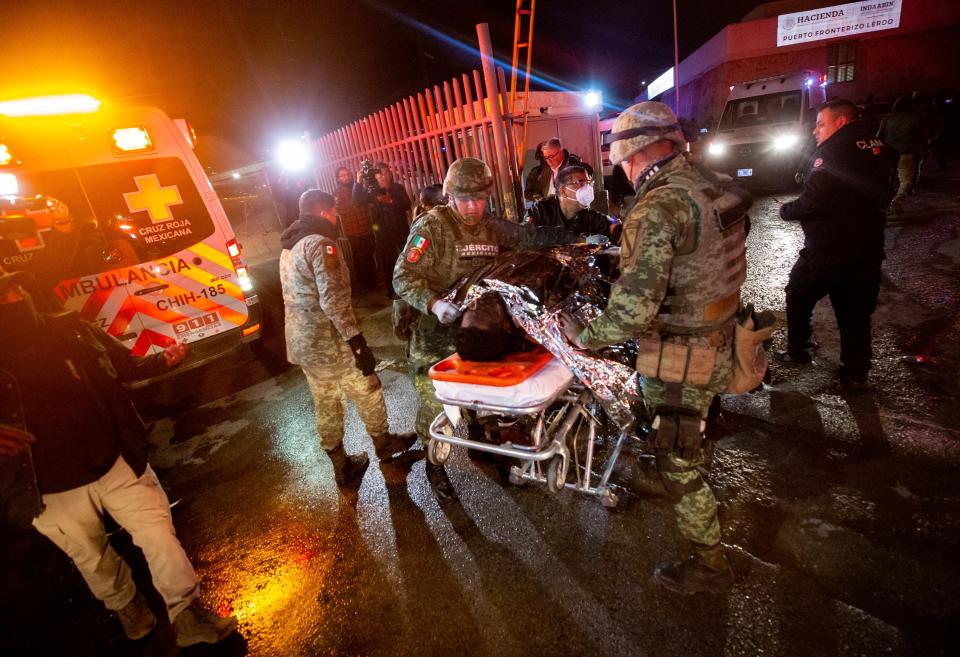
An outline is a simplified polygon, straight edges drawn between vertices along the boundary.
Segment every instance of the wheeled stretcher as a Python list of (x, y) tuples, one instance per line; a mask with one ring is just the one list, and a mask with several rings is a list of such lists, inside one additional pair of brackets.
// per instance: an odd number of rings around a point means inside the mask
[[(567, 487), (598, 498), (605, 507), (615, 507), (619, 497), (610, 489), (610, 477), (628, 436), (627, 431), (620, 431), (602, 473), (597, 473), (594, 461), (602, 412), (588, 389), (578, 382), (570, 371), (548, 352), (541, 348), (533, 352), (513, 354), (495, 363), (474, 363), (462, 360), (455, 354), (434, 365), (430, 371), (436, 395), (444, 410), (431, 424), (427, 455), (431, 463), (442, 464), (447, 460), (454, 445), (513, 458), (522, 462), (510, 468), (510, 482), (517, 485), (530, 481), (546, 484), (548, 490), (557, 493)], [(479, 424), (497, 427), (493, 432), (478, 429)]]

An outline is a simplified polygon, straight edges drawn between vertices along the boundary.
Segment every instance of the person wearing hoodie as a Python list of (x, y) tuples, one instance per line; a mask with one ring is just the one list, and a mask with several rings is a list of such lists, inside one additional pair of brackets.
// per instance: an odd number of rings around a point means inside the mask
[(369, 464), (366, 453), (347, 455), (343, 446), (344, 420), (344, 397), (353, 402), (382, 462), (410, 447), (416, 439), (416, 434), (397, 434), (389, 432), (387, 414), (380, 381), (375, 371), (376, 361), (361, 332), (352, 307), (349, 272), (337, 245), (337, 219), (334, 196), (317, 189), (310, 189), (303, 193), (299, 202), (300, 216), (281, 235), (282, 250), (279, 265), (285, 312), (285, 331), (288, 361), (302, 367), (313, 397), (317, 430), (321, 445), (332, 462), (335, 480), (339, 486), (358, 486)]
[(24, 271), (8, 273), (0, 269), (0, 458), (25, 474), (16, 495), (6, 494), (2, 502), (14, 501), (18, 517), (27, 522), (70, 557), (95, 597), (118, 616), (127, 638), (138, 641), (152, 632), (158, 621), (134, 581), (130, 567), (111, 546), (103, 521), (108, 512), (143, 552), (155, 589), (161, 595), (179, 647), (219, 642), (235, 631), (238, 620), (232, 616), (220, 617), (201, 604), (199, 578), (176, 535), (166, 495), (147, 459), (147, 431), (122, 383), (162, 373), (180, 363), (188, 351), (186, 344), (169, 343), (162, 352), (145, 358), (134, 357), (120, 341), (72, 311), (40, 312), (27, 288), (34, 276)]

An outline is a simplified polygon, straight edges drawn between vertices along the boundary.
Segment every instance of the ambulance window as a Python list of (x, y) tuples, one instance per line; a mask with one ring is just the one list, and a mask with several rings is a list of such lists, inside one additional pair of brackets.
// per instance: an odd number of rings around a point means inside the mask
[(35, 250), (30, 270), (60, 279), (94, 274), (164, 258), (190, 247), (213, 234), (215, 227), (204, 202), (183, 163), (178, 158), (156, 158), (117, 162), (67, 169), (26, 174), (20, 179), (21, 194), (40, 194), (57, 197), (70, 208), (70, 222), (60, 226), (37, 226), (45, 248)]
[(197, 243), (214, 233), (214, 225), (206, 206), (182, 161), (176, 158), (156, 158), (91, 166), (79, 169), (79, 175), (88, 194), (100, 227), (107, 239), (119, 248), (132, 249), (141, 261), (157, 259), (172, 255)]
[(73, 169), (18, 174), (21, 194), (30, 196), (39, 194), (54, 197), (66, 204), (70, 211), (70, 221), (55, 226), (47, 216), (36, 222), (36, 236), (27, 240), (18, 241), (0, 240), (0, 250), (5, 262), (20, 264), (42, 282), (53, 284), (62, 279), (98, 272), (103, 269), (100, 258), (104, 241), (98, 231), (84, 191)]

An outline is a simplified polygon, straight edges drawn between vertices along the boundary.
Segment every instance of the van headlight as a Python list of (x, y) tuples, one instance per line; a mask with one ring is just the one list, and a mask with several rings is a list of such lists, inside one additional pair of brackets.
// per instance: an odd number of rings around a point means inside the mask
[(712, 156), (718, 156), (722, 155), (726, 152), (727, 148), (726, 144), (719, 142), (713, 142), (709, 144), (707, 149), (709, 154)]
[(773, 142), (773, 148), (776, 150), (785, 150), (794, 147), (799, 141), (798, 135), (792, 134), (787, 134), (785, 135), (781, 135), (775, 138)]

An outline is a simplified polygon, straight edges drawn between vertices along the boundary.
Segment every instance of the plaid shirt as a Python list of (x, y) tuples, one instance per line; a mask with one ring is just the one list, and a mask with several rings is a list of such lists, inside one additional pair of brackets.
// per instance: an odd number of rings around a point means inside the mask
[(366, 208), (355, 206), (352, 201), (352, 185), (348, 187), (338, 185), (333, 192), (335, 198), (337, 211), (341, 219), (344, 231), (348, 237), (360, 237), (370, 235), (372, 231), (370, 220)]

